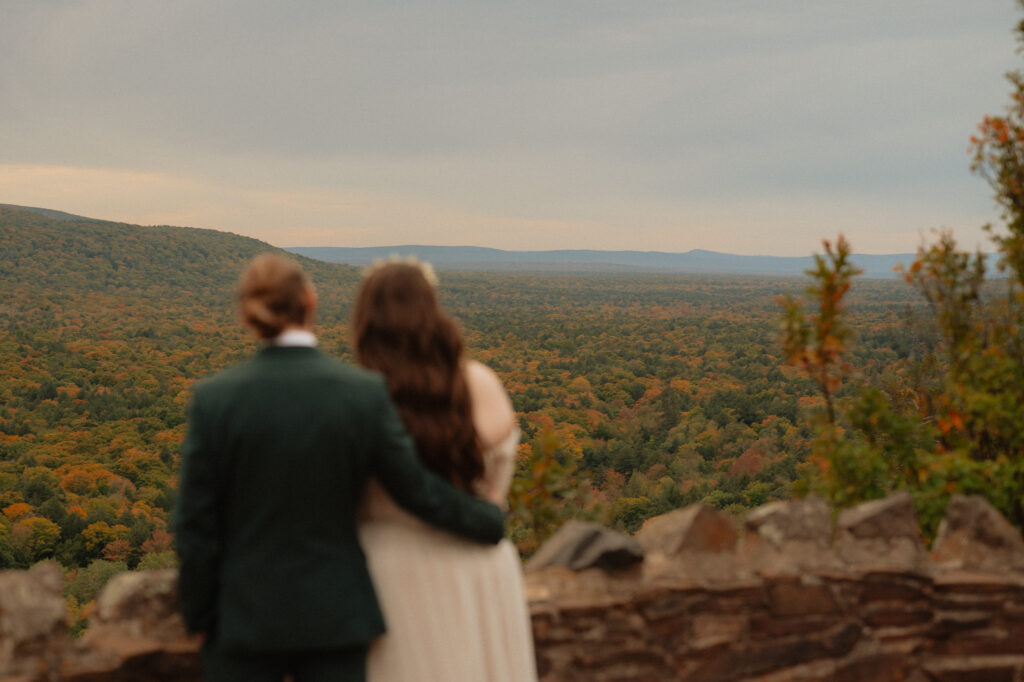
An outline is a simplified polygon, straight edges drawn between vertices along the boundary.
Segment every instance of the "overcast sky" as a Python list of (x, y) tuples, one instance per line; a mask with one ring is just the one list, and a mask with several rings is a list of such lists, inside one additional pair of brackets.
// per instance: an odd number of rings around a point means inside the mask
[(966, 246), (986, 245), (978, 227), (999, 217), (986, 183), (969, 172), (968, 139), (984, 114), (1002, 112), (1010, 89), (1003, 74), (1021, 64), (1012, 29), (1021, 16), (1014, 0), (594, 0), (365, 2), (313, 0), (0, 0), (0, 202), (52, 208), (104, 219), (213, 228), (253, 236), (278, 246), (473, 245), (512, 249), (586, 248), (685, 251), (696, 248), (745, 254), (806, 255), (819, 249), (820, 239), (844, 232), (859, 253), (913, 252), (932, 228), (949, 227)]

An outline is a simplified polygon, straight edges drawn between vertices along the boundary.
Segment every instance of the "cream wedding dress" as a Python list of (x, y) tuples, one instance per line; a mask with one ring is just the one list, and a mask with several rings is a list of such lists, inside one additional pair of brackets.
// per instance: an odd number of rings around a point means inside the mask
[[(375, 481), (367, 489), (359, 531), (360, 537), (388, 629), (371, 647), (367, 663), (367, 682), (529, 682), (537, 679), (531, 629), (524, 593), (520, 559), (514, 546), (507, 538), (496, 546), (481, 546), (430, 527), (399, 508)], [(472, 360), (465, 368), (473, 407), (473, 422), (484, 445), (485, 474), (474, 492), (504, 506), (514, 470), (519, 434), (510, 400), (494, 371)]]

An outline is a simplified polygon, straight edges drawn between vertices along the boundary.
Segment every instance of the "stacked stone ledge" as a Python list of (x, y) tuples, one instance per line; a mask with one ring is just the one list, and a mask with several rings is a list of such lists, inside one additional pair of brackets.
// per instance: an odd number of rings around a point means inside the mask
[[(567, 523), (527, 564), (526, 581), (541, 679), (547, 682), (704, 681), (814, 682), (871, 680), (1024, 682), (1024, 539), (980, 497), (954, 497), (931, 552), (926, 551), (908, 494), (899, 494), (845, 511), (836, 516), (820, 498), (771, 503), (752, 512), (740, 528), (729, 516), (698, 504), (649, 520), (634, 538), (581, 521)], [(199, 681), (198, 641), (188, 637), (175, 610), (175, 574), (169, 570), (118, 576), (102, 592), (85, 638), (71, 641), (60, 593), (60, 571), (53, 563), (22, 572), (0, 572), (0, 681)]]
[(955, 497), (931, 552), (926, 551), (908, 494), (902, 493), (841, 512), (833, 524), (831, 508), (819, 498), (773, 503), (753, 511), (745, 520), (742, 537), (728, 516), (697, 504), (648, 521), (636, 536), (645, 551), (643, 561), (619, 572), (548, 567), (526, 574), (542, 680), (574, 682), (756, 680), (762, 682), (930, 680), (1024, 681), (1024, 544), (1019, 533), (981, 498)]

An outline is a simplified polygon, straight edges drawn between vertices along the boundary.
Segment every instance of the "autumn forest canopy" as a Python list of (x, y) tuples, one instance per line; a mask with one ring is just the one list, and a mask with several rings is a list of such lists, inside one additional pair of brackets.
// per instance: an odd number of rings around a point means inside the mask
[[(817, 493), (840, 509), (899, 490), (909, 491), (926, 536), (931, 538), (952, 494), (983, 495), (1016, 526), (1024, 528), (1024, 124), (1024, 73), (1012, 72), (1010, 100), (1002, 114), (984, 116), (969, 141), (971, 170), (990, 185), (1001, 214), (990, 230), (991, 254), (964, 252), (951, 232), (937, 232), (893, 279), (866, 279), (850, 259), (851, 245), (841, 236), (826, 240), (806, 278), (579, 272), (441, 272), (440, 297), (464, 331), (469, 353), (497, 371), (510, 392), (524, 436), (510, 498), (509, 533), (526, 557), (567, 518), (593, 519), (630, 533), (652, 516), (698, 501), (737, 515), (772, 500)], [(168, 521), (174, 507), (186, 408), (193, 382), (253, 355), (257, 347), (236, 318), (232, 298), (238, 272), (252, 256), (277, 249), (251, 238), (210, 230), (129, 225), (0, 203), (0, 570), (53, 558), (66, 568), (65, 596), (79, 627), (103, 582), (119, 570), (176, 565)], [(324, 352), (351, 362), (346, 326), (360, 274), (356, 268), (297, 257), (316, 284), (320, 302), (318, 334)], [(1018, 43), (1024, 46), (1024, 20), (1017, 28)]]
[[(803, 280), (675, 275), (574, 275), (442, 272), (441, 299), (463, 327), (471, 353), (501, 374), (511, 394), (525, 434), (510, 530), (525, 553), (561, 518), (594, 517), (631, 532), (647, 517), (699, 500), (734, 513), (787, 496), (812, 448), (814, 433), (805, 417), (821, 402), (812, 380), (784, 362), (776, 295), (804, 288)], [(0, 316), (0, 567), (21, 567), (52, 556), (69, 568), (87, 566), (99, 559), (131, 567), (166, 563), (173, 543), (166, 524), (174, 502), (178, 459), (190, 386), (197, 379), (247, 358), (256, 348), (235, 317), (231, 296), (238, 272), (249, 258), (272, 247), (248, 238), (208, 230), (133, 226), (0, 206), (0, 281), (5, 294)], [(893, 362), (918, 352), (920, 342), (903, 323), (907, 312), (922, 308), (922, 298), (899, 281), (861, 281), (849, 301), (857, 319), (856, 364), (865, 381), (882, 381)], [(325, 352), (350, 360), (345, 327), (359, 272), (345, 266), (302, 260), (317, 284), (322, 303), (318, 330)]]

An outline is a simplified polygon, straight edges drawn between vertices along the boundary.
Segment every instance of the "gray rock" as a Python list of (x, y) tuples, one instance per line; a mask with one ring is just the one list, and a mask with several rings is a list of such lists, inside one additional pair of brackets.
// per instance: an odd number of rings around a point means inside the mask
[(837, 524), (837, 552), (842, 559), (854, 565), (873, 565), (903, 568), (915, 568), (920, 566), (927, 556), (909, 492), (900, 492), (883, 499), (869, 501), (840, 513)]
[(592, 568), (611, 570), (622, 568), (642, 561), (644, 552), (640, 543), (630, 537), (604, 527), (599, 524), (570, 520), (561, 527), (537, 552), (526, 564), (526, 570), (531, 571), (550, 566), (564, 566), (576, 571)]
[(184, 625), (178, 611), (177, 572), (173, 569), (127, 572), (119, 574), (109, 581), (97, 598), (96, 610), (90, 622), (90, 633), (104, 628), (116, 627), (135, 636), (149, 635), (154, 624), (158, 624), (164, 629), (170, 627), (175, 634), (184, 634)]
[(706, 553), (718, 553), (732, 551), (736, 545), (738, 537), (735, 523), (731, 517), (709, 506), (699, 503), (646, 520), (636, 537), (646, 552), (656, 551), (670, 557), (693, 552)]
[(71, 682), (99, 680), (146, 682), (165, 680), (201, 680), (199, 649), (201, 644), (198, 638), (189, 636), (178, 608), (176, 570), (168, 569), (123, 573), (113, 578), (100, 593), (86, 633), (76, 644), (76, 659), (64, 667), (65, 678)]
[(808, 542), (825, 549), (831, 544), (832, 530), (830, 507), (823, 498), (813, 497), (797, 500), (773, 502), (753, 510), (745, 519), (745, 525), (748, 533), (754, 533), (777, 548), (783, 547), (786, 543), (795, 541)]
[(28, 571), (0, 571), (0, 677), (31, 673), (52, 669), (57, 665), (68, 633), (68, 613), (62, 596), (63, 574), (57, 562), (48, 561), (37, 565)]
[(745, 533), (738, 554), (742, 567), (755, 574), (794, 574), (807, 570), (838, 567), (838, 559), (831, 548), (832, 534), (832, 519), (831, 510), (825, 499), (814, 497), (797, 500), (773, 502), (753, 510), (745, 519)]
[(937, 562), (951, 567), (990, 570), (1024, 569), (1024, 541), (1019, 530), (1014, 527), (983, 497), (954, 495), (948, 506), (946, 516), (940, 525), (931, 555)]
[(866, 502), (841, 512), (838, 518), (838, 528), (841, 532), (858, 539), (875, 539), (920, 538), (920, 529), (913, 507), (911, 496), (906, 492), (897, 492), (885, 498)]

